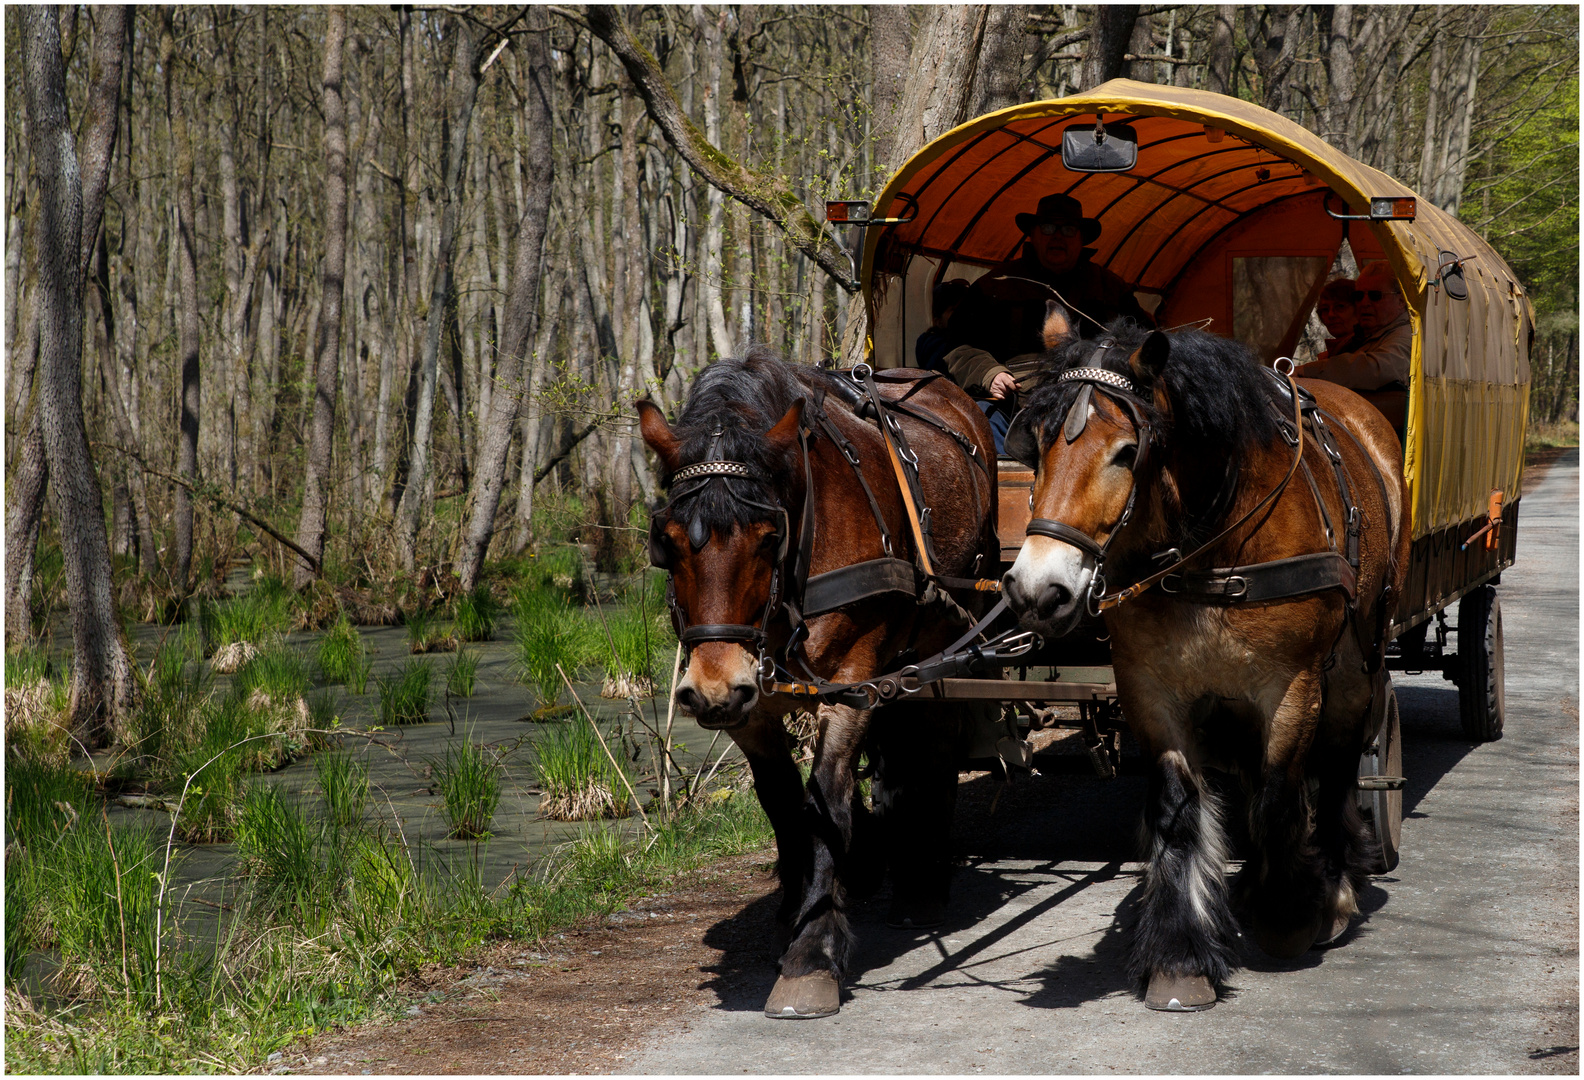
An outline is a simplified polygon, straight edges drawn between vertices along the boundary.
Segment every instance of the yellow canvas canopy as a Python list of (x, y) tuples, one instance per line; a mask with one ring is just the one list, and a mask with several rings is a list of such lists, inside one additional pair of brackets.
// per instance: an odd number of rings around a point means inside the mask
[[(1384, 258), (1402, 286), (1415, 331), (1405, 450), (1415, 537), (1444, 548), (1466, 524), (1485, 517), (1492, 488), (1501, 490), (1506, 505), (1517, 499), (1527, 410), (1533, 310), (1515, 275), (1489, 245), (1455, 218), (1421, 199), (1415, 221), (1338, 221), (1326, 212), (1366, 214), (1370, 197), (1414, 195), (1393, 178), (1352, 159), (1296, 123), (1244, 101), (1190, 89), (1114, 80), (1078, 96), (1017, 106), (972, 120), (929, 143), (896, 173), (875, 203), (875, 214), (911, 220), (869, 230), (862, 263), (872, 362), (882, 367), (912, 364), (913, 341), (929, 324), (931, 287), (944, 279), (975, 276), (1017, 253), (1023, 237), (1013, 220), (1051, 192), (1070, 193), (1103, 226), (1092, 259), (1137, 286), (1141, 299), (1166, 327), (1209, 318), (1211, 330), (1247, 341), (1268, 358), (1291, 348), (1344, 238), (1360, 263)], [(1129, 172), (1088, 174), (1066, 171), (1060, 158), (1063, 129), (1093, 126), (1098, 116), (1108, 124), (1126, 122), (1138, 134), (1138, 162)], [(1443, 251), (1464, 258), (1469, 300), (1453, 301), (1437, 283)], [(1422, 580), (1421, 604), (1439, 607), (1465, 588), (1462, 575), (1430, 572)]]

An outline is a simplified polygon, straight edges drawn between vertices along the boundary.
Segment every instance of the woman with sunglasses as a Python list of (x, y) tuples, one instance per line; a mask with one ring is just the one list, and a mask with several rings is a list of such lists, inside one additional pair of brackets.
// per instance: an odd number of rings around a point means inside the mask
[(1390, 269), (1386, 264), (1377, 262), (1366, 266), (1358, 279), (1354, 308), (1362, 340), (1347, 351), (1335, 353), (1299, 368), (1298, 375), (1324, 379), (1359, 391), (1406, 390), (1408, 385), (1413, 333), (1408, 313)]

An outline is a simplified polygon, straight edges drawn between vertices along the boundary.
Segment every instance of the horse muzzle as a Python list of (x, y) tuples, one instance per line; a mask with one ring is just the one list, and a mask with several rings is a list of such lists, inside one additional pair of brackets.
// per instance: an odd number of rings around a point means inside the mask
[(711, 730), (729, 730), (744, 724), (759, 699), (757, 667), (751, 654), (735, 643), (702, 643), (692, 651), (687, 671), (674, 688), (677, 707), (695, 719), (701, 727)]
[(1074, 630), (1085, 614), (1085, 601), (1095, 570), (1085, 556), (1070, 544), (1033, 536), (1026, 541), (1013, 566), (1002, 579), (1003, 593), (1022, 626), (1048, 639), (1058, 638)]

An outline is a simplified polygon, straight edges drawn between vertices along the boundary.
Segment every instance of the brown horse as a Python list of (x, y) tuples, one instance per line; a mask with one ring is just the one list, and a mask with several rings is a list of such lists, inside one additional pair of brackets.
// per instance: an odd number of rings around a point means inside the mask
[(1151, 769), (1143, 824), (1149, 859), (1130, 967), (1152, 1009), (1195, 1010), (1210, 1007), (1237, 957), (1237, 924), (1224, 874), (1228, 856), (1219, 807), (1203, 780), (1206, 767), (1235, 774), (1248, 794), (1249, 857), (1232, 890), (1266, 953), (1287, 958), (1345, 933), (1371, 862), (1370, 843), (1356, 809), (1357, 769), (1390, 690), (1381, 661), (1392, 597), (1400, 591), (1410, 542), (1399, 442), (1386, 419), (1357, 395), (1333, 384), (1303, 380), (1298, 425), (1289, 381), (1270, 377), (1241, 344), (1198, 331), (1147, 332), (1121, 320), (1094, 341), (1078, 341), (1064, 310), (1051, 304), (1045, 373), (1007, 437), (1007, 450), (1037, 467), (1030, 534), (1002, 586), (1025, 626), (1051, 638), (1066, 633), (1089, 611), (1101, 610), (1109, 633), (1119, 702)]
[[(765, 1012), (774, 1017), (818, 1017), (836, 1012), (854, 940), (846, 916), (846, 888), (875, 862), (854, 852), (855, 831), (865, 815), (857, 784), (859, 754), (867, 752), (875, 770), (872, 797), (897, 854), (893, 869), (896, 919), (938, 920), (947, 869), (942, 842), (957, 787), (954, 754), (919, 750), (925, 730), (949, 740), (951, 717), (920, 725), (885, 718), (899, 707), (870, 708), (862, 693), (817, 708), (818, 738), (806, 788), (789, 752), (783, 717), (808, 699), (768, 690), (761, 663), (771, 660), (794, 677), (844, 685), (874, 678), (945, 646), (964, 629), (961, 613), (915, 571), (918, 553), (884, 439), (874, 421), (856, 416), (854, 383), (845, 375), (790, 365), (757, 346), (745, 358), (720, 360), (698, 375), (674, 429), (652, 402), (638, 402), (642, 435), (662, 464), (671, 501), (652, 515), (650, 560), (670, 571), (679, 636), (687, 650), (687, 666), (675, 689), (677, 705), (707, 728), (726, 730), (750, 763), (759, 798), (776, 832), (783, 895), (780, 916), (789, 941)], [(995, 490), (990, 430), (972, 400), (944, 378), (880, 383), (919, 463), (919, 482), (931, 525), (934, 571), (940, 575), (971, 576), (993, 559)], [(874, 572), (848, 578), (822, 577), (862, 563)]]

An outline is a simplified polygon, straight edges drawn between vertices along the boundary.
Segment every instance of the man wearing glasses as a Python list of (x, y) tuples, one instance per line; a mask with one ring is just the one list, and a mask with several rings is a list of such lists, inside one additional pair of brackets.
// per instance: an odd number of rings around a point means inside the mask
[(1096, 251), (1085, 246), (1101, 235), (1100, 221), (1085, 217), (1078, 199), (1058, 192), (1041, 198), (1034, 213), (1019, 213), (1014, 220), (1025, 238), (1019, 255), (990, 269), (977, 281), (952, 316), (944, 335), (953, 347), (943, 362), (953, 380), (979, 402), (991, 421), (999, 453), (1018, 390), (1028, 388), (1027, 379), (1043, 349), (1041, 334), (1047, 301), (1058, 293), (1085, 338), (1094, 337), (1117, 316), (1129, 316), (1144, 327), (1156, 324), (1139, 305), (1131, 286), (1107, 269), (1090, 262)]
[(1386, 264), (1377, 262), (1366, 266), (1358, 279), (1355, 306), (1357, 324), (1364, 334), (1362, 342), (1354, 348), (1302, 366), (1297, 373), (1301, 376), (1328, 380), (1358, 391), (1407, 391), (1412, 345), (1412, 330), (1408, 313), (1394, 277)]

